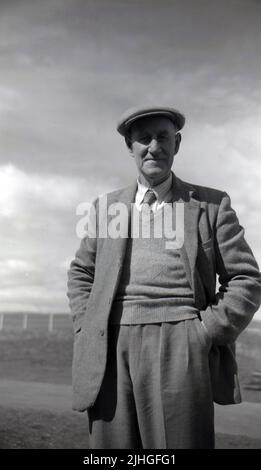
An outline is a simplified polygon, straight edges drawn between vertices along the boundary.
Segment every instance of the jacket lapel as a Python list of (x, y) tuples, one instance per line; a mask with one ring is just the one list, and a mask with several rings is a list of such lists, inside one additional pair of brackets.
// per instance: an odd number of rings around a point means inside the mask
[(189, 280), (194, 293), (194, 276), (195, 268), (198, 246), (198, 220), (200, 209), (200, 205), (198, 201), (191, 200), (191, 203), (185, 203), (184, 210), (184, 244), (181, 251), (188, 280)]
[[(135, 195), (137, 187), (137, 182), (135, 182), (112, 197), (108, 198), (108, 210), (111, 204), (120, 203), (126, 207), (127, 209), (126, 217), (123, 217), (121, 221), (121, 229), (124, 236), (113, 239), (109, 235), (104, 242), (104, 246), (103, 250), (104, 262), (102, 265), (102, 270), (99, 274), (99, 277), (104, 288), (108, 294), (107, 299), (108, 297), (110, 304), (113, 299), (117, 288), (124, 260), (125, 253), (127, 245), (128, 235), (130, 223), (131, 210), (131, 206), (135, 199)], [(110, 222), (110, 216), (108, 216), (108, 225)], [(106, 294), (101, 297), (106, 298)]]
[(173, 181), (173, 191), (178, 195), (178, 202), (184, 202), (184, 243), (180, 251), (183, 261), (187, 277), (191, 285), (193, 291), (194, 293), (194, 276), (198, 247), (198, 223), (200, 211), (200, 202), (193, 198), (195, 192), (195, 188), (174, 176)]

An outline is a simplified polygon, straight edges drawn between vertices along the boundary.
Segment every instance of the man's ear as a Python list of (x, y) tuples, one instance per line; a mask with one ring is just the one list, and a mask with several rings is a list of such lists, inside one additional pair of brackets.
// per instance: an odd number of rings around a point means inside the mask
[(175, 137), (176, 138), (175, 147), (175, 153), (176, 155), (179, 150), (180, 146), (180, 145), (182, 138), (181, 134), (178, 132)]
[(130, 155), (133, 157), (132, 144), (131, 140), (129, 136), (125, 136), (125, 142), (129, 151)]

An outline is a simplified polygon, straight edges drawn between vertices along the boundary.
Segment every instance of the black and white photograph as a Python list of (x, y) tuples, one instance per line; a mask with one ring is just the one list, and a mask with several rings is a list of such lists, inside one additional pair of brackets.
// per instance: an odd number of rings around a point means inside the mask
[[(131, 464), (175, 464), (175, 451), (201, 449), (201, 460), (205, 450), (261, 449), (261, 249), (260, 242), (261, 208), (261, 0), (21, 0), (0, 0), (0, 389), (0, 449), (83, 450), (84, 464), (119, 468), (122, 461), (112, 450), (127, 450)], [(147, 460), (139, 461), (138, 452), (152, 451)]]

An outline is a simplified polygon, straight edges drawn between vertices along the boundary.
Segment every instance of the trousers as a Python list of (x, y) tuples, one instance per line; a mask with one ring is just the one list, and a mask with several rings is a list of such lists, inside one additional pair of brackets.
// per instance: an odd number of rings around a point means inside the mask
[(211, 340), (198, 318), (180, 321), (129, 325), (108, 325), (108, 351), (106, 368), (101, 387), (94, 405), (87, 410), (89, 425), (89, 443), (91, 449), (187, 449), (214, 448), (214, 409), (208, 359), (208, 355), (211, 345)]

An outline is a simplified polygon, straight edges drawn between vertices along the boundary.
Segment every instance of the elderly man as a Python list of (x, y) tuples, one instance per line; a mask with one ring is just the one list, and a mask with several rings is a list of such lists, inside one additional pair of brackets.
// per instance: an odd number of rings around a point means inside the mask
[[(84, 237), (69, 270), (68, 292), (75, 330), (73, 370), (74, 409), (88, 412), (90, 448), (136, 448), (185, 449), (214, 448), (214, 401), (223, 405), (241, 402), (235, 357), (235, 340), (250, 321), (260, 304), (261, 280), (257, 264), (244, 236), (244, 232), (231, 205), (229, 196), (224, 192), (183, 182), (171, 170), (174, 158), (179, 149), (185, 118), (178, 110), (167, 107), (151, 107), (127, 111), (119, 121), (117, 129), (125, 139), (129, 153), (135, 159), (139, 177), (131, 186), (106, 194), (106, 210), (100, 208), (101, 197), (95, 201), (94, 230)], [(109, 225), (113, 218), (115, 204), (126, 207), (125, 234), (118, 237), (100, 229), (101, 222)], [(215, 290), (217, 273), (219, 277), (219, 289)], [(146, 236), (141, 230), (145, 228)]]

